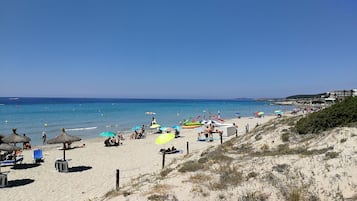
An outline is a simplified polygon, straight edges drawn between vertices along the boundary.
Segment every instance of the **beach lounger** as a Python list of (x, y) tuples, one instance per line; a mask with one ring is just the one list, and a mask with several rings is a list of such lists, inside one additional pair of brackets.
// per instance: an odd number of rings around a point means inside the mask
[(42, 149), (36, 149), (38, 150), (34, 150), (33, 153), (34, 161), (35, 163), (42, 162), (44, 161)]
[[(5, 158), (5, 160), (1, 161), (1, 166), (10, 166), (15, 164), (15, 162), (14, 155), (12, 154), (8, 154)], [(21, 155), (17, 155), (16, 158), (16, 163), (21, 163), (23, 160), (23, 156)]]

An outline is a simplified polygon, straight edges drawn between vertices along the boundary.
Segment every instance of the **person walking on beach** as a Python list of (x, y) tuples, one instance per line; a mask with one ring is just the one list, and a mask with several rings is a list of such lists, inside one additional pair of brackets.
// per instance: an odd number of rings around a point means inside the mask
[(245, 127), (246, 131), (247, 134), (249, 131), (249, 124), (247, 123)]
[(47, 144), (46, 143), (46, 133), (44, 130), (42, 133), (42, 137), (43, 145)]
[(237, 138), (238, 136), (238, 125), (235, 123), (233, 123), (233, 125), (235, 128), (235, 134)]

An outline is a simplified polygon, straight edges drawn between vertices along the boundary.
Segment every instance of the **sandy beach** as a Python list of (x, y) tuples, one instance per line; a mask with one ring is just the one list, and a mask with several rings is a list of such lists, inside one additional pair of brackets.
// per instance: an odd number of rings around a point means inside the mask
[[(32, 150), (23, 150), (24, 162), (15, 168), (8, 167), (1, 167), (2, 172), (7, 172), (10, 186), (0, 189), (0, 198), (6, 200), (72, 200), (77, 201), (94, 200), (98, 201), (143, 200), (178, 200), (182, 201), (197, 200), (243, 200), (251, 199), (262, 200), (346, 200), (357, 200), (357, 176), (356, 172), (357, 162), (356, 148), (357, 132), (356, 128), (338, 128), (324, 133), (316, 138), (309, 136), (290, 136), (289, 143), (283, 140), (284, 133), (288, 132), (295, 118), (267, 116), (261, 118), (245, 118), (225, 120), (227, 124), (236, 123), (239, 128), (238, 137), (232, 136), (223, 138), (224, 144), (220, 145), (219, 137), (215, 135), (215, 142), (197, 142), (197, 129), (185, 129), (181, 131), (181, 137), (173, 140), (164, 145), (155, 145), (155, 139), (159, 134), (149, 134), (145, 139), (135, 140), (126, 139), (120, 147), (105, 147), (103, 143), (104, 138), (99, 138), (77, 142), (72, 146), (79, 146), (85, 142), (85, 147), (66, 151), (66, 157), (69, 161), (70, 172), (66, 173), (57, 172), (54, 166), (55, 160), (63, 157), (63, 152), (57, 149), (62, 145), (48, 145), (42, 147), (46, 161), (38, 165), (33, 165)], [(178, 170), (190, 161), (203, 161), (204, 166), (198, 171), (182, 173)], [(182, 151), (179, 153), (166, 155), (165, 169), (162, 169), (162, 154), (158, 153), (161, 148), (167, 148), (172, 146)], [(115, 191), (116, 183), (116, 169), (120, 170), (120, 191)], [(190, 154), (186, 155), (186, 145), (189, 141)], [(251, 132), (245, 133), (246, 123), (251, 128)], [(205, 160), (207, 155), (211, 154), (211, 159)]]
[[(190, 153), (199, 152), (211, 146), (219, 145), (220, 141), (218, 136), (214, 136), (215, 142), (201, 142), (197, 141), (197, 130), (193, 129), (184, 129), (180, 132), (182, 137), (175, 139), (164, 145), (159, 145), (155, 144), (155, 139), (158, 134), (148, 134), (146, 139), (132, 140), (128, 137), (123, 141), (123, 145), (115, 147), (104, 147), (104, 138), (99, 138), (79, 141), (72, 144), (73, 148), (85, 144), (87, 145), (83, 148), (76, 148), (66, 151), (66, 158), (69, 162), (70, 173), (58, 173), (55, 168), (55, 160), (63, 158), (63, 151), (59, 150), (61, 144), (53, 145), (49, 145), (33, 148), (42, 148), (45, 159), (45, 161), (37, 166), (33, 161), (33, 150), (24, 150), (22, 153), (24, 157), (24, 161), (14, 169), (13, 167), (2, 167), (1, 171), (7, 173), (10, 186), (5, 188), (0, 189), (0, 197), (5, 200), (32, 200), (36, 201), (45, 200), (56, 200), (60, 201), (77, 200), (101, 200), (103, 195), (109, 191), (115, 189), (116, 183), (115, 177), (117, 168), (120, 170), (120, 186), (130, 183), (131, 179), (146, 174), (159, 173), (162, 168), (162, 155), (158, 152), (162, 148), (167, 148), (173, 146), (183, 151), (181, 153), (166, 155), (166, 164), (168, 164), (173, 160), (181, 160), (186, 154), (186, 144), (189, 142)], [(245, 134), (245, 125), (248, 123), (251, 129), (257, 124), (262, 124), (275, 117), (267, 116), (263, 118), (245, 118), (226, 120), (225, 123), (231, 123), (235, 122), (239, 127), (239, 135)], [(225, 136), (222, 140), (228, 140)]]

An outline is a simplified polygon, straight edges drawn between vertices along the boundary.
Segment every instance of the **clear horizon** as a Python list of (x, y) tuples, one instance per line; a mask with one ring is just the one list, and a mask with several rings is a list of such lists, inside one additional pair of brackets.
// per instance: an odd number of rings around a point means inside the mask
[(291, 2), (280, 0), (252, 2), (227, 0), (189, 1), (185, 0), (176, 2), (159, 0), (151, 1), (76, 1), (50, 1), (36, 0), (31, 2), (23, 1), (0, 1), (0, 25), (2, 29), (0, 33), (0, 97), (42, 97), (168, 99), (233, 99), (242, 97), (255, 98), (284, 98), (291, 95), (324, 93), (333, 90), (357, 88), (357, 37), (357, 2), (350, 0), (341, 2), (320, 0)]

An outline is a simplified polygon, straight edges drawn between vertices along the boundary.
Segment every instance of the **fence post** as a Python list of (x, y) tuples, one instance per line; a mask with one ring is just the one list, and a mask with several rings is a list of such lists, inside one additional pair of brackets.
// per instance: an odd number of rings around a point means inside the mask
[(120, 172), (118, 168), (116, 171), (116, 189), (118, 192), (119, 188), (119, 174)]
[(187, 156), (189, 153), (189, 142), (187, 140)]
[(164, 169), (165, 163), (165, 150), (163, 153), (162, 165), (162, 169)]

